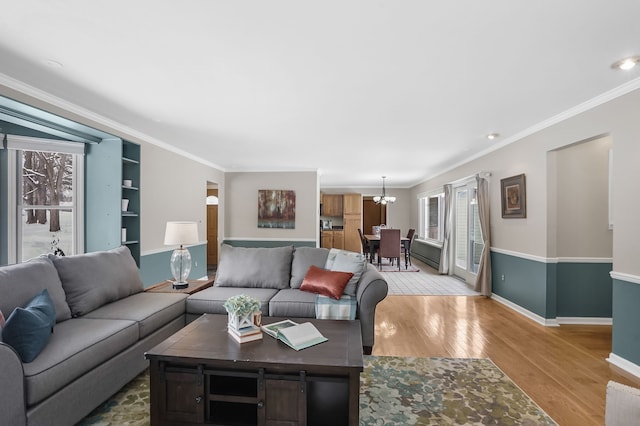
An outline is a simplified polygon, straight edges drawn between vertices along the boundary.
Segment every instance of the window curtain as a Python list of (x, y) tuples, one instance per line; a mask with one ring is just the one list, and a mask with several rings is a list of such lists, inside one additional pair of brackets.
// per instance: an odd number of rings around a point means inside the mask
[(453, 204), (452, 188), (452, 184), (444, 184), (444, 209), (443, 232), (443, 241), (439, 266), (439, 273), (444, 275), (449, 274), (450, 264), (450, 240), (452, 224), (452, 202)]
[(479, 176), (476, 176), (477, 184), (477, 190), (478, 212), (484, 245), (481, 255), (479, 268), (476, 278), (474, 290), (489, 298), (492, 292), (492, 279), (490, 255), (490, 223), (489, 218), (490, 214), (489, 201), (488, 184), (487, 180)]

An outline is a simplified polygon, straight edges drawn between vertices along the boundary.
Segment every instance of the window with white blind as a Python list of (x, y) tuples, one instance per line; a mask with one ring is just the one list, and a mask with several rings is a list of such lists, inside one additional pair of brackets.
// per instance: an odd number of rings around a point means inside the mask
[(443, 241), (444, 207), (444, 192), (438, 192), (436, 193), (426, 194), (419, 196), (419, 225), (418, 232), (419, 238), (440, 243)]
[(9, 221), (11, 229), (8, 244), (9, 263), (19, 263), (46, 253), (55, 253), (59, 255), (71, 255), (83, 252), (83, 230), (84, 152), (84, 144), (78, 143), (21, 136), (7, 135), (8, 163), (7, 178), (9, 182)]

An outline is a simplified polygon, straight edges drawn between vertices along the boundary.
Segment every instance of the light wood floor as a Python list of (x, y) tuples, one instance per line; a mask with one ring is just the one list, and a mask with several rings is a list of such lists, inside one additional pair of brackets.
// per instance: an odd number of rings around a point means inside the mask
[(560, 425), (604, 425), (606, 383), (611, 379), (640, 388), (640, 380), (611, 365), (605, 360), (611, 351), (611, 326), (564, 325), (559, 327), (544, 327), (493, 300), (478, 296), (388, 296), (378, 306), (376, 312), (376, 337), (372, 355), (405, 356), (489, 358)]

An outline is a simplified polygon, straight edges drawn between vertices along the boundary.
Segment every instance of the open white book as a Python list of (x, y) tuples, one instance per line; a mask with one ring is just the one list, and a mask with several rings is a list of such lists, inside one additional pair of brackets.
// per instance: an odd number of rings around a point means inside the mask
[(329, 340), (321, 334), (313, 324), (309, 322), (298, 324), (290, 320), (286, 320), (278, 323), (270, 324), (262, 327), (266, 333), (282, 341), (295, 350), (300, 350)]

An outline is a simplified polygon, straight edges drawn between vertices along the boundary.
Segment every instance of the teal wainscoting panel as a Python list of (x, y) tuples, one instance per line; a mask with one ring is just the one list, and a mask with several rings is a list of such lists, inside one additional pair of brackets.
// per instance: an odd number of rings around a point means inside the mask
[(225, 240), (222, 244), (227, 244), (234, 247), (240, 247), (251, 248), (262, 247), (266, 248), (275, 247), (291, 246), (298, 247), (317, 247), (317, 243), (315, 240), (297, 241), (277, 240), (279, 241), (267, 240), (262, 241), (256, 240)]
[(612, 263), (574, 263), (562, 262), (557, 265), (558, 270), (557, 277), (557, 308), (559, 317), (594, 317), (611, 318), (612, 312), (612, 279), (610, 275), (612, 268)]
[[(141, 256), (140, 272), (144, 286), (147, 287), (156, 283), (172, 278), (170, 268), (170, 261), (173, 249), (170, 250)], [(202, 244), (188, 247), (192, 261), (192, 268), (188, 279), (198, 279), (207, 276), (206, 255), (207, 244)]]
[(493, 293), (516, 304), (525, 309), (546, 319), (556, 318), (555, 306), (549, 306), (549, 299), (547, 283), (548, 279), (548, 268), (546, 263), (491, 251), (492, 281)]
[(434, 268), (437, 269), (439, 268), (441, 253), (441, 248), (427, 243), (423, 241), (419, 240), (414, 240), (411, 245), (411, 255), (417, 259)]
[(612, 341), (612, 352), (616, 355), (621, 357), (637, 365), (640, 365), (640, 328), (638, 325), (640, 322), (640, 284), (632, 283), (617, 279), (613, 279), (613, 318)]
[(557, 264), (553, 263), (545, 263), (546, 273), (547, 273), (546, 292), (546, 309), (547, 315), (544, 317), (547, 319), (557, 318), (557, 305), (558, 301), (557, 292)]

